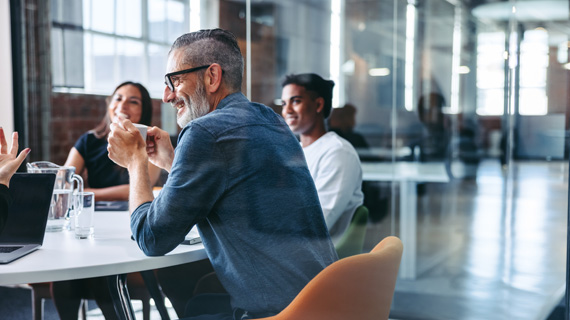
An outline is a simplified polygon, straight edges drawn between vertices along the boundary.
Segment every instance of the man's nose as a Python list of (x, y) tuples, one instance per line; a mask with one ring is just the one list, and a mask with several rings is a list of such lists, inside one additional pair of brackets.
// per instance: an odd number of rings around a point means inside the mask
[(168, 103), (172, 101), (175, 97), (175, 95), (173, 91), (172, 92), (168, 86), (165, 86), (164, 92), (163, 95), (163, 102)]

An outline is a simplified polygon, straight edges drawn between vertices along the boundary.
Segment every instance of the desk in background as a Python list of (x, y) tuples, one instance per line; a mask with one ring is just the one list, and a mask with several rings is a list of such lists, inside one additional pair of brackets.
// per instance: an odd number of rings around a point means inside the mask
[(412, 149), (407, 146), (397, 148), (378, 147), (360, 148), (355, 148), (358, 154), (362, 161), (372, 161), (391, 160), (393, 155), (397, 159), (408, 158), (412, 158)]
[(416, 268), (416, 261), (417, 249), (416, 245), (417, 225), (417, 184), (425, 182), (448, 183), (450, 179), (447, 173), (444, 163), (399, 162), (362, 162), (363, 176), (363, 181), (377, 181), (381, 182), (392, 181), (399, 183), (400, 193), (400, 237), (404, 245), (404, 250), (401, 264), (399, 272), (399, 277), (403, 279), (415, 279), (417, 273)]

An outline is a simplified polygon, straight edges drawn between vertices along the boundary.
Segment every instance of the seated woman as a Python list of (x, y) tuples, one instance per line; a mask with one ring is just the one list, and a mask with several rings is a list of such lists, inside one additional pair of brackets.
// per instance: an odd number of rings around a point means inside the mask
[[(98, 126), (82, 135), (71, 150), (64, 166), (74, 166), (78, 174), (87, 175), (86, 184), (89, 187), (85, 190), (94, 192), (96, 201), (128, 200), (129, 188), (129, 178), (127, 170), (115, 164), (108, 158), (107, 147), (107, 136), (110, 131), (110, 125), (113, 120), (120, 117), (129, 119), (132, 123), (138, 123), (150, 126), (152, 115), (152, 103), (149, 93), (141, 84), (132, 82), (124, 82), (117, 87), (112, 96), (108, 98), (108, 109), (105, 117)], [(151, 183), (155, 184), (160, 174), (160, 169), (149, 162), (149, 172), (152, 179)]]
[[(148, 92), (145, 87), (138, 83), (132, 82), (124, 82), (115, 89), (112, 96), (107, 99), (108, 105), (107, 114), (98, 126), (82, 135), (71, 150), (64, 166), (74, 166), (78, 174), (87, 175), (86, 184), (86, 191), (94, 192), (96, 201), (104, 200), (109, 201), (120, 200), (127, 201), (129, 196), (129, 178), (127, 170), (117, 165), (108, 158), (107, 145), (107, 136), (110, 131), (110, 125), (116, 118), (126, 118), (133, 122), (150, 126), (152, 115), (152, 101)], [(51, 284), (52, 297), (61, 319), (77, 319), (81, 299), (95, 299), (106, 319), (115, 319), (116, 316), (105, 278), (92, 278), (79, 280), (55, 282)], [(130, 286), (144, 286), (142, 279), (139, 273), (128, 274), (128, 282)], [(160, 174), (160, 169), (149, 162), (149, 172), (153, 186), (157, 181)]]

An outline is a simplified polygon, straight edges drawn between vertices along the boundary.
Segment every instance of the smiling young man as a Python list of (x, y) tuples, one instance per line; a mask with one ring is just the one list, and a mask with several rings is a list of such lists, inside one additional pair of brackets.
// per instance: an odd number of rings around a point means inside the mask
[[(325, 224), (315, 188), (298, 142), (281, 117), (264, 105), (251, 102), (240, 92), (243, 74), (243, 59), (235, 37), (225, 30), (213, 29), (186, 34), (175, 40), (168, 57), (166, 83), (163, 100), (177, 108), (177, 121), (182, 128), (176, 149), (171, 146), (168, 133), (155, 127), (149, 129), (147, 134), (152, 141), (147, 147), (135, 128), (127, 119), (113, 125), (109, 140), (109, 158), (128, 169), (131, 179), (130, 205), (132, 233), (140, 248), (148, 255), (164, 255), (181, 243), (193, 225), (197, 224), (205, 249), (220, 281), (229, 294), (228, 309), (211, 300), (213, 308), (204, 308), (217, 316), (196, 316), (191, 319), (247, 319), (273, 315), (283, 310), (312, 278), (337, 258)], [(145, 163), (147, 159), (171, 173), (157, 199), (153, 197)]]
[(309, 74), (288, 75), (282, 83), (282, 115), (292, 131), (299, 136), (311, 175), (315, 183), (324, 215), (333, 243), (336, 243), (347, 228), (357, 207), (363, 203), (363, 194), (361, 190), (362, 178), (362, 171), (358, 155), (350, 143), (333, 132), (326, 132), (325, 119), (331, 114), (333, 81), (323, 79), (318, 74)]

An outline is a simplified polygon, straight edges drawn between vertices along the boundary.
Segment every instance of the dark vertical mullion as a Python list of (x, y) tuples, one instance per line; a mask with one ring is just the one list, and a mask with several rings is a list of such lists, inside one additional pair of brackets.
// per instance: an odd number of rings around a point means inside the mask
[[(566, 281), (565, 304), (565, 319), (570, 319), (570, 309), (569, 311), (570, 301), (569, 289), (570, 283), (570, 201), (568, 201), (567, 226), (567, 248), (566, 271)], [(568, 199), (570, 199), (570, 181), (569, 179), (568, 195)]]
[(14, 130), (19, 133), (19, 145), (24, 146), (29, 145), (26, 123), (25, 96), (24, 98), (25, 87), (23, 69), (24, 58), (25, 56), (23, 39), (22, 16), (22, 2), (19, 0), (10, 0), (11, 36), (12, 75), (13, 91), (13, 104), (14, 126)]

